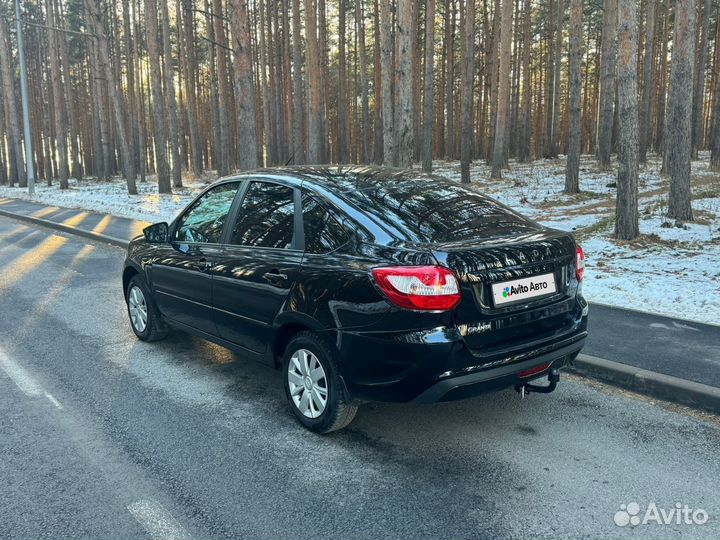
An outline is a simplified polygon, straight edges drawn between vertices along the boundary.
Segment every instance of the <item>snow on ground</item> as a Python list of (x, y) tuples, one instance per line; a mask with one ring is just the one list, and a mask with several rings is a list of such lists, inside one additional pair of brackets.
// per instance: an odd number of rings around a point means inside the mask
[(151, 222), (170, 220), (191, 201), (194, 195), (208, 184), (201, 182), (193, 182), (182, 188), (174, 188), (174, 194), (157, 194), (157, 183), (149, 181), (137, 183), (138, 195), (128, 195), (126, 185), (123, 180), (100, 181), (93, 179), (84, 179), (80, 181), (70, 178), (70, 189), (60, 190), (57, 184), (49, 187), (42, 183), (36, 183), (36, 193), (31, 199), (23, 188), (0, 186), (0, 197), (19, 198), (50, 205), (88, 210)]
[[(659, 176), (660, 158), (654, 155), (640, 173), (640, 238), (632, 243), (612, 239), (616, 171), (599, 171), (592, 156), (583, 156), (580, 167), (581, 194), (564, 195), (565, 160), (540, 160), (526, 164), (512, 162), (501, 181), (489, 181), (490, 169), (481, 160), (471, 166), (471, 180), (489, 195), (547, 226), (575, 233), (586, 253), (587, 267), (584, 291), (589, 301), (720, 325), (720, 174), (708, 170), (709, 155), (701, 153), (699, 161), (693, 162), (693, 205), (696, 221), (692, 223), (677, 223), (666, 218), (668, 180)], [(158, 195), (155, 182), (138, 182), (139, 196), (128, 196), (123, 181), (72, 180), (69, 191), (37, 184), (35, 201), (53, 205), (97, 211), (152, 222), (171, 219), (208, 183), (207, 179), (192, 181), (185, 179), (186, 187), (178, 189), (171, 195)], [(460, 174), (459, 162), (435, 161), (435, 173), (459, 182)], [(28, 198), (25, 190), (0, 186), (0, 197)]]

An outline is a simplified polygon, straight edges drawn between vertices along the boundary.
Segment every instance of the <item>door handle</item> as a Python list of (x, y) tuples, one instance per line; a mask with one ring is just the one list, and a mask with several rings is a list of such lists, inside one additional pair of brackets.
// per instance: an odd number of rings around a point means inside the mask
[(275, 283), (286, 280), (288, 279), (288, 275), (280, 273), (276, 270), (272, 270), (274, 271), (264, 273), (262, 277), (268, 281), (268, 282)]
[(202, 271), (206, 271), (211, 269), (213, 265), (213, 262), (205, 259), (200, 259), (202, 260), (198, 261), (199, 265), (198, 265)]

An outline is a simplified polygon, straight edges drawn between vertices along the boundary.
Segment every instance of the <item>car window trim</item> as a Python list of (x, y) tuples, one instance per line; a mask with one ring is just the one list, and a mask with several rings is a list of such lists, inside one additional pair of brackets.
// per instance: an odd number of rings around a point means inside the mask
[[(298, 196), (299, 190), (297, 186), (274, 179), (261, 177), (250, 176), (242, 178), (244, 185), (239, 189), (230, 211), (228, 215), (230, 219), (226, 223), (221, 239), (224, 246), (238, 248), (246, 248), (266, 250), (275, 250), (287, 253), (290, 251), (304, 251), (304, 232), (298, 229)], [(280, 186), (288, 188), (293, 191), (293, 236), (290, 248), (277, 248), (262, 246), (239, 245), (230, 243), (231, 232), (240, 211), (243, 202), (252, 182), (258, 182)], [(300, 223), (302, 226), (302, 208), (300, 203)]]
[(346, 242), (329, 251), (322, 253), (307, 253), (307, 246), (303, 243), (303, 252), (309, 255), (317, 255), (319, 256), (332, 254), (337, 252), (352, 242), (355, 235), (352, 228), (348, 226), (350, 223), (349, 219), (336, 207), (331, 203), (323, 198), (313, 191), (305, 189), (300, 195), (299, 209), (300, 221), (303, 231), (303, 240), (304, 238), (304, 225), (302, 201), (303, 196), (306, 195), (322, 208), (323, 208), (328, 215), (329, 219), (333, 219), (343, 230), (347, 237)]
[(237, 192), (228, 214), (228, 219), (226, 220), (220, 240), (220, 244), (223, 246), (229, 245), (230, 235), (241, 205), (250, 184), (250, 180), (247, 178), (243, 178)]

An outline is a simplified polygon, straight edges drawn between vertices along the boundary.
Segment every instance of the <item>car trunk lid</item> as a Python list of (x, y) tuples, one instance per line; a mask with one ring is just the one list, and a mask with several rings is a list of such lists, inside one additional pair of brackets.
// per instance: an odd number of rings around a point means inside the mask
[[(539, 229), (532, 232), (512, 233), (476, 241), (466, 241), (436, 245), (431, 249), (438, 262), (454, 271), (461, 285), (462, 299), (454, 311), (454, 317), (466, 344), (476, 356), (491, 357), (501, 351), (506, 354), (515, 350), (521, 351), (550, 339), (567, 330), (572, 326), (574, 300), (577, 283), (574, 276), (575, 242), (570, 234), (548, 229)], [(537, 296), (497, 304), (493, 294), (493, 285), (526, 283), (540, 275), (554, 282), (554, 290), (544, 294), (540, 291)]]

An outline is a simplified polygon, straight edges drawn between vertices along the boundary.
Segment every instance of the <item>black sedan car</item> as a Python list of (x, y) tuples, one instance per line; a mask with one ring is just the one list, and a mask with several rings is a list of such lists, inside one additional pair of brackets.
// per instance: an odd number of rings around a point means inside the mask
[[(417, 172), (373, 167), (293, 167), (263, 170), (223, 179), (204, 190), (172, 223), (153, 224), (129, 245), (123, 276), (123, 287), (133, 330), (140, 340), (152, 341), (163, 337), (169, 327), (180, 328), (281, 369), (288, 402), (296, 418), (310, 430), (323, 433), (347, 426), (362, 401), (435, 402), (469, 397), (485, 391), (514, 386), (520, 393), (553, 391), (559, 378), (558, 370), (575, 358), (585, 342), (588, 308), (581, 289), (585, 256), (570, 234), (541, 226), (469, 186)], [(546, 385), (529, 382), (541, 377), (548, 379)]]

